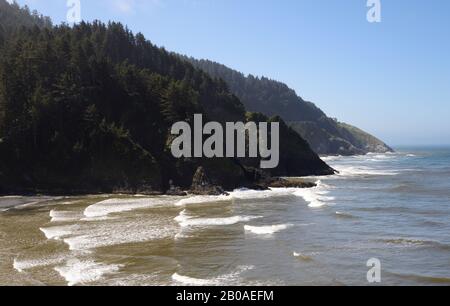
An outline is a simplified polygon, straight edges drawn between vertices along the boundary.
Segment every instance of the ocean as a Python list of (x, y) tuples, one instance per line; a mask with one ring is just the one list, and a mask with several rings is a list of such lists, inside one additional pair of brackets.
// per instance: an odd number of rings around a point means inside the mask
[(210, 197), (202, 196), (184, 198), (165, 196), (158, 197), (103, 195), (68, 197), (0, 197), (0, 285), (267, 285), (369, 285), (367, 261), (377, 259), (381, 264), (381, 285), (450, 285), (450, 148), (400, 148), (397, 153), (349, 157), (326, 157), (326, 161), (340, 173), (334, 176), (307, 178), (318, 183), (315, 189), (275, 189), (268, 191), (236, 190), (229, 196)]

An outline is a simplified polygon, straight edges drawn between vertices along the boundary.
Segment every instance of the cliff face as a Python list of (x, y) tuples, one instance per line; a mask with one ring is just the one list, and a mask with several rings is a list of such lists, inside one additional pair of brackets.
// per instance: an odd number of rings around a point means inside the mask
[[(0, 0), (0, 187), (0, 192), (27, 190), (93, 192), (160, 192), (175, 186), (188, 189), (198, 168), (202, 166), (212, 184), (231, 189), (254, 184), (255, 164), (259, 164), (260, 159), (238, 159), (218, 158), (208, 159), (174, 158), (170, 151), (171, 140), (170, 129), (175, 122), (182, 121), (192, 123), (194, 114), (204, 114), (204, 121), (232, 122), (245, 121), (255, 116), (261, 121), (270, 121), (266, 116), (248, 113), (239, 99), (231, 93), (222, 81), (212, 79), (208, 74), (161, 48), (156, 47), (139, 34), (135, 35), (119, 23), (82, 23), (73, 27), (52, 25), (47, 18), (30, 14), (27, 10)], [(281, 143), (282, 149), (279, 168), (268, 171), (267, 175), (317, 175), (330, 174), (334, 171), (322, 161), (302, 138), (282, 122)]]
[(311, 147), (320, 155), (340, 155), (344, 156), (353, 155), (363, 155), (371, 152), (376, 153), (381, 153), (394, 152), (391, 148), (383, 142), (375, 137), (353, 126), (324, 117), (320, 120), (316, 122), (312, 121), (304, 121), (288, 122), (289, 126), (297, 132), (310, 143)]
[(264, 77), (258, 78), (251, 75), (246, 76), (239, 72), (217, 63), (206, 60), (197, 60), (193, 58), (182, 57), (209, 74), (214, 77), (222, 79), (226, 82), (230, 89), (242, 102), (249, 111), (262, 113), (268, 116), (280, 116), (300, 135), (308, 142), (316, 153), (323, 155), (356, 155), (377, 152), (383, 153), (392, 151), (391, 148), (373, 136), (361, 130), (330, 118), (312, 103), (304, 100), (285, 84)]
[(345, 137), (348, 139), (359, 148), (366, 152), (380, 153), (393, 152), (394, 150), (382, 141), (374, 136), (358, 128), (348, 124), (344, 123), (339, 123), (339, 127), (341, 128), (344, 135), (347, 134)]

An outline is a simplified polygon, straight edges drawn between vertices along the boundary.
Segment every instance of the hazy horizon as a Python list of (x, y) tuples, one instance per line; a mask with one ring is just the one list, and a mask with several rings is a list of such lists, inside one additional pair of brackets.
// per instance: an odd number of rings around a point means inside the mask
[[(417, 0), (382, 1), (382, 23), (369, 23), (366, 18), (367, 11), (366, 0), (336, 1), (315, 0), (291, 1), (267, 1), (263, 3), (259, 1), (189, 0), (180, 1), (170, 0), (118, 0), (102, 1), (81, 1), (81, 16), (83, 20), (119, 21), (125, 24), (134, 32), (141, 32), (152, 42), (169, 50), (198, 58), (210, 59), (247, 74), (265, 76), (285, 83), (296, 91), (304, 99), (313, 102), (330, 116), (356, 126), (373, 134), (392, 146), (409, 146), (450, 145), (450, 89), (450, 61), (446, 58), (450, 51), (450, 44), (446, 38), (450, 33), (450, 21), (446, 15), (450, 8), (450, 2), (443, 0), (430, 2)], [(68, 9), (64, 0), (19, 0), (18, 2), (51, 17), (55, 23), (65, 22)]]

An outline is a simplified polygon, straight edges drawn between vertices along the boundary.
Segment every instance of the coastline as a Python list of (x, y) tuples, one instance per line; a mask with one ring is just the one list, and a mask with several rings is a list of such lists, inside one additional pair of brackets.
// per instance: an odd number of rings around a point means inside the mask
[[(165, 195), (182, 197), (186, 196), (207, 195), (226, 195), (233, 190), (223, 190), (222, 187), (212, 184), (207, 177), (205, 182), (202, 183), (207, 187), (202, 191), (195, 188), (185, 189), (173, 186), (165, 191), (159, 190), (146, 190), (144, 186), (133, 188), (77, 188), (73, 189), (53, 188), (16, 188), (0, 189), (0, 199), (25, 197), (52, 197), (75, 196), (84, 196), (89, 195), (93, 196), (110, 195), (137, 196), (135, 195), (150, 196), (161, 196)], [(317, 177), (317, 175), (310, 176), (294, 177), (263, 177), (251, 184), (246, 184), (234, 189), (235, 190), (242, 189), (248, 189), (258, 191), (263, 191), (272, 188), (312, 188), (317, 187), (317, 183), (307, 178)], [(392, 151), (384, 152), (369, 152), (365, 154), (355, 154), (347, 156), (334, 154), (320, 155), (319, 157), (326, 162), (330, 159), (342, 157), (360, 157), (378, 154), (394, 154), (398, 151), (392, 149)], [(336, 174), (340, 174), (338, 170), (332, 168), (335, 173), (324, 176), (330, 177)], [(0, 209), (5, 209), (0, 203)]]
[[(31, 197), (51, 197), (74, 196), (84, 196), (89, 195), (93, 196), (100, 195), (121, 195), (134, 196), (138, 195), (149, 196), (160, 196), (167, 195), (184, 197), (182, 196), (208, 195), (212, 195), (207, 192), (202, 193), (196, 192), (191, 189), (185, 190), (181, 190), (177, 188), (163, 192), (164, 191), (139, 191), (131, 189), (100, 190), (96, 189), (73, 189), (69, 190), (55, 189), (29, 189), (13, 189), (9, 191), (0, 193), (0, 199), (8, 198)], [(306, 179), (309, 177), (304, 177), (300, 178), (296, 177), (284, 177), (282, 178), (273, 178), (269, 184), (267, 183), (255, 185), (250, 188), (252, 186), (244, 186), (235, 189), (248, 189), (258, 191), (263, 191), (272, 188), (313, 188), (317, 186), (317, 184)], [(221, 194), (226, 194), (234, 190), (226, 190)]]

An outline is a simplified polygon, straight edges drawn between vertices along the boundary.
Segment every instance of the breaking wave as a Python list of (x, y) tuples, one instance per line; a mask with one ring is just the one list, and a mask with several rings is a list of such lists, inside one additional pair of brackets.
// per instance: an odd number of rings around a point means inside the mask
[(303, 261), (310, 262), (308, 261), (313, 261), (313, 257), (299, 252), (293, 252), (293, 256)]
[(254, 268), (253, 266), (241, 266), (231, 273), (212, 278), (205, 279), (197, 278), (186, 276), (176, 273), (172, 275), (172, 280), (176, 283), (191, 286), (211, 286), (232, 285), (240, 282), (240, 275), (245, 272)]
[(119, 271), (122, 265), (109, 265), (89, 260), (82, 261), (77, 259), (67, 261), (65, 266), (59, 266), (54, 268), (67, 282), (69, 286), (73, 286), (79, 284), (84, 284), (93, 282), (98, 281), (102, 279), (104, 275), (111, 274)]
[(175, 205), (178, 206), (185, 206), (190, 205), (207, 203), (222, 202), (227, 202), (232, 201), (232, 197), (231, 197), (227, 195), (221, 195), (219, 196), (195, 196), (183, 199), (178, 201)]
[(53, 257), (37, 259), (19, 260), (20, 259), (15, 258), (13, 262), (13, 268), (19, 272), (21, 273), (34, 268), (41, 267), (45, 267), (55, 265), (64, 262), (65, 258), (64, 256), (56, 256), (54, 257)]
[(45, 237), (50, 240), (59, 240), (64, 237), (71, 235), (76, 229), (79, 226), (71, 225), (69, 226), (57, 226), (45, 228), (40, 228), (40, 231), (44, 233)]
[(245, 231), (250, 232), (257, 235), (271, 235), (284, 230), (289, 229), (287, 228), (294, 226), (291, 224), (283, 224), (279, 225), (261, 226), (255, 226), (245, 225), (244, 227)]
[(301, 189), (297, 189), (294, 193), (295, 196), (302, 197), (305, 201), (309, 203), (308, 206), (312, 208), (320, 208), (324, 206), (332, 203), (336, 198), (328, 196), (326, 195), (330, 192), (331, 186), (325, 184), (321, 181), (317, 181), (317, 186), (313, 188)]
[(339, 171), (339, 172), (338, 176), (345, 177), (371, 176), (395, 176), (399, 174), (399, 173), (393, 170), (389, 170), (377, 169), (371, 167), (363, 166), (345, 166), (339, 165), (334, 167)]
[(224, 218), (192, 218), (180, 216), (177, 220), (180, 224), (181, 227), (198, 227), (219, 226), (234, 225), (243, 222), (248, 222), (255, 219), (260, 218), (255, 216), (236, 216)]
[(52, 223), (61, 222), (69, 222), (76, 221), (80, 220), (82, 216), (80, 213), (71, 211), (63, 211), (51, 210), (49, 214)]
[(138, 199), (140, 198), (128, 199), (111, 199), (107, 200), (91, 205), (84, 210), (84, 216), (88, 218), (97, 218), (106, 217), (111, 214), (127, 212), (140, 209), (144, 209), (148, 208), (159, 207), (170, 204), (172, 200), (169, 198), (162, 197), (160, 198), (146, 198)]

